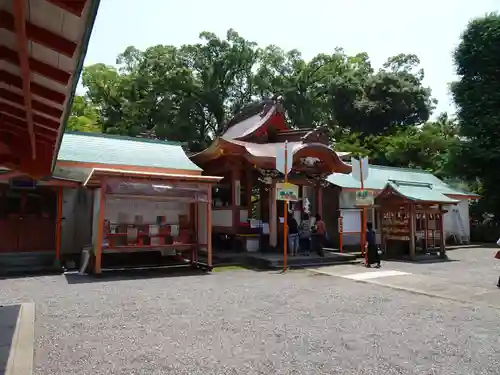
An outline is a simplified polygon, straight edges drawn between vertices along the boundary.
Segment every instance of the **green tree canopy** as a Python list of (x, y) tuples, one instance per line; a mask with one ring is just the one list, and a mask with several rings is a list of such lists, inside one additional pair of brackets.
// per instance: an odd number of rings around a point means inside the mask
[(498, 170), (500, 161), (500, 14), (494, 13), (472, 21), (468, 25), (454, 54), (454, 59), (459, 80), (452, 85), (453, 97), (458, 108), (457, 115), (459, 123), (458, 131), (460, 139), (459, 144), (452, 150), (452, 160), (455, 173), (479, 188), (479, 192), (485, 197), (480, 201), (487, 211), (494, 213), (498, 219), (500, 215), (500, 174)]
[[(185, 142), (191, 151), (198, 151), (208, 146), (215, 137), (220, 135), (227, 120), (250, 103), (276, 95), (282, 97), (290, 125), (295, 128), (328, 127), (338, 150), (366, 154), (376, 162), (392, 165), (411, 166), (440, 171), (447, 156), (446, 148), (455, 140), (450, 126), (441, 121), (426, 123), (435, 106), (430, 90), (421, 83), (424, 76), (418, 57), (412, 54), (399, 54), (389, 58), (378, 71), (373, 68), (366, 53), (349, 56), (341, 49), (335, 49), (333, 53), (320, 53), (307, 62), (298, 50), (286, 51), (274, 45), (259, 47), (256, 43), (246, 40), (233, 30), (229, 30), (223, 39), (210, 32), (201, 32), (199, 43), (179, 46), (155, 45), (143, 51), (131, 46), (117, 57), (116, 66), (96, 64), (84, 68), (82, 81), (87, 93), (75, 103), (70, 129), (93, 130), (100, 128), (104, 132), (134, 136), (145, 134), (158, 138)], [(78, 109), (84, 103), (89, 112), (82, 117)]]

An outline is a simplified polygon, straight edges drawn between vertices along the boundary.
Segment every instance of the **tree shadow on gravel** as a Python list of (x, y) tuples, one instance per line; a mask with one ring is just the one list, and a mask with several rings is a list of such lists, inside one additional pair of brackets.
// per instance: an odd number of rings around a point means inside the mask
[(176, 267), (174, 268), (160, 268), (138, 269), (127, 269), (105, 270), (99, 275), (94, 275), (80, 274), (77, 272), (64, 274), (69, 285), (70, 284), (75, 284), (98, 283), (113, 281), (146, 279), (159, 278), (182, 277), (190, 277), (209, 276), (210, 274), (202, 270), (183, 267), (184, 268)]
[(20, 305), (10, 305), (4, 306), (0, 305), (0, 374), (6, 373), (9, 355), (17, 323), (18, 316), (20, 311)]
[(447, 263), (460, 262), (460, 260), (456, 259), (452, 259), (446, 258), (448, 259), (434, 258), (424, 258), (420, 259), (413, 260), (409, 259), (383, 259), (383, 261), (390, 263), (394, 262), (395, 263), (407, 263), (417, 265), (425, 265), (439, 263)]

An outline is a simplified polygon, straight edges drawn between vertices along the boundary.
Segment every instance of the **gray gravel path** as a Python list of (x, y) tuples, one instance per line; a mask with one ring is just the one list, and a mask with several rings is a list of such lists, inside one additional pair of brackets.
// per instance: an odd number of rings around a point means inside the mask
[(476, 307), (326, 276), (318, 276), (303, 272), (293, 272), (286, 275), (246, 271), (231, 271), (206, 276), (172, 277), (131, 280), (112, 280), (83, 284), (68, 284), (63, 276), (0, 280), (0, 302), (35, 301), (37, 306), (35, 371), (37, 375), (82, 374), (88, 375), (109, 374), (315, 374), (454, 374), (498, 374), (500, 366), (500, 310)]

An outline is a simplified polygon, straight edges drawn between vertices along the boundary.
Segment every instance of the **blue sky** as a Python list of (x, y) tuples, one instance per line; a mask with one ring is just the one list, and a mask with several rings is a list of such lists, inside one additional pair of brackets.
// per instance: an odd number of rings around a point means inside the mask
[(374, 67), (378, 68), (388, 57), (401, 53), (416, 53), (420, 59), (425, 72), (425, 84), (431, 87), (434, 95), (439, 101), (435, 116), (441, 111), (454, 111), (448, 88), (448, 83), (454, 80), (454, 70), (451, 54), (459, 39), (461, 33), (470, 19), (494, 11), (500, 11), (500, 0), (430, 0), (410, 1), (398, 0), (310, 0), (306, 1), (290, 0), (275, 1), (255, 0), (251, 1), (223, 0), (102, 0), (87, 54), (86, 65), (101, 62), (114, 65), (117, 55), (130, 45), (143, 49), (156, 44), (168, 44), (177, 45), (196, 42), (200, 31), (205, 30), (224, 36), (227, 29), (233, 28), (247, 39), (255, 41), (262, 45), (275, 44), (285, 49), (298, 48), (307, 60), (320, 52), (333, 52), (335, 47), (342, 47), (349, 54), (367, 51)]

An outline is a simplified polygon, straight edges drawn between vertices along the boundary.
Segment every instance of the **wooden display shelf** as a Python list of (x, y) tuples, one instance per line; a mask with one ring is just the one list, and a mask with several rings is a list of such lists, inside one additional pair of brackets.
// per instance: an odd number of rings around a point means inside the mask
[(187, 250), (193, 247), (200, 246), (196, 243), (187, 244), (177, 243), (179, 244), (157, 245), (129, 245), (107, 246), (103, 245), (102, 247), (103, 253), (121, 253), (128, 252), (155, 251), (155, 250), (159, 251), (169, 249), (183, 250)]
[(408, 236), (397, 236), (387, 235), (386, 238), (386, 240), (399, 241), (410, 241), (410, 237)]
[[(170, 234), (158, 234), (154, 235), (146, 233), (139, 233), (138, 232), (137, 237), (162, 237), (173, 236)], [(127, 233), (111, 233), (107, 234), (107, 237), (126, 237), (127, 235)], [(175, 235), (174, 237), (176, 237)]]

